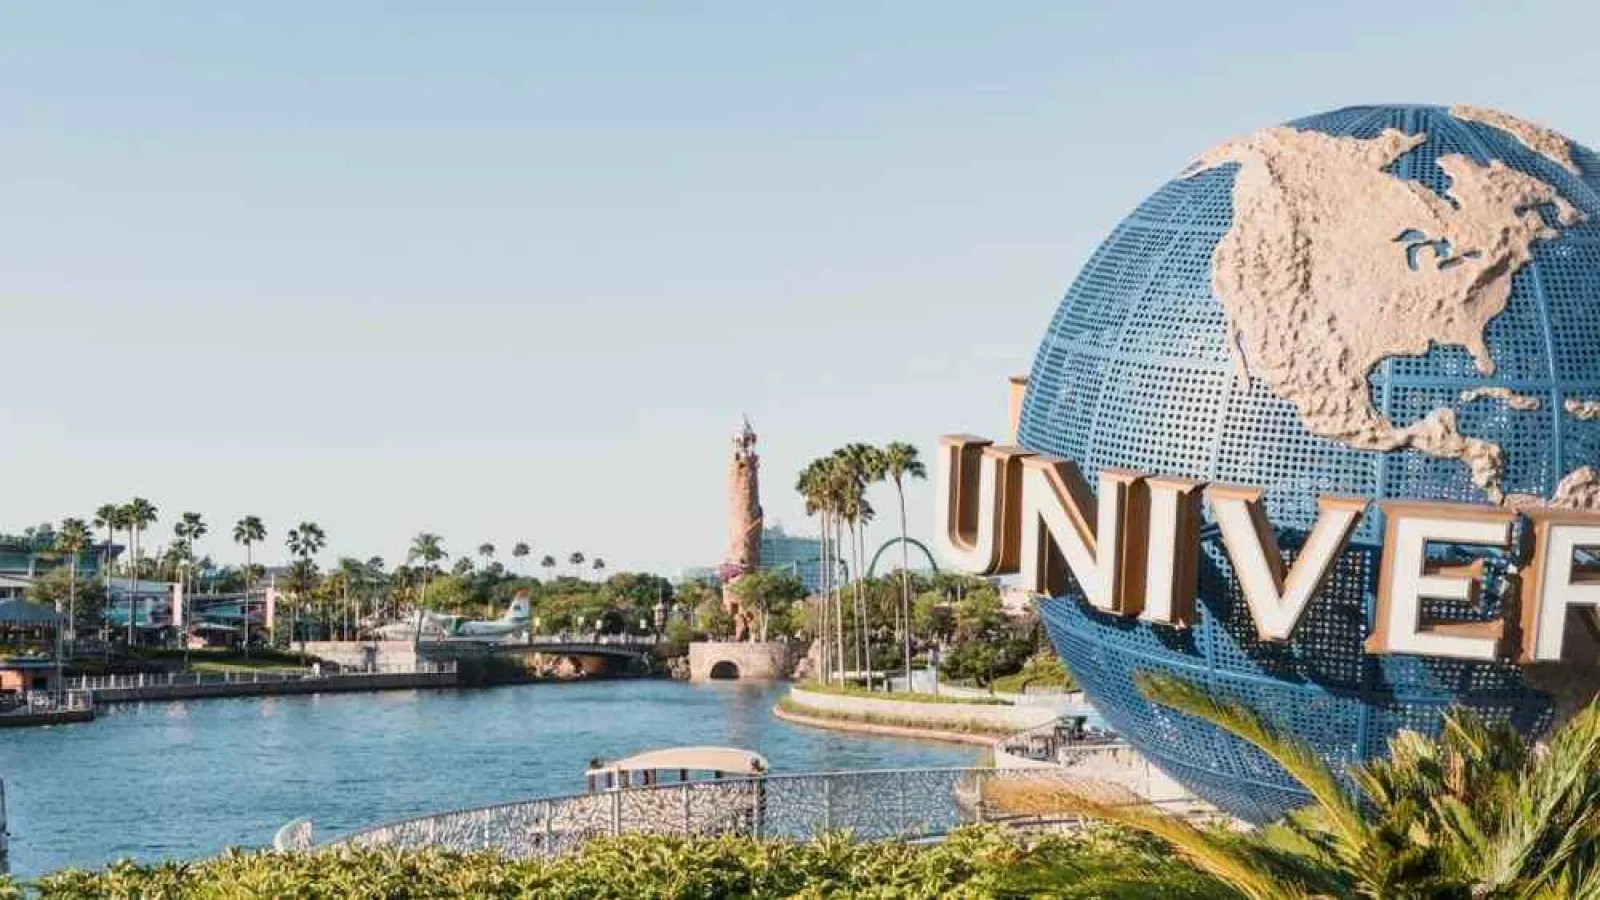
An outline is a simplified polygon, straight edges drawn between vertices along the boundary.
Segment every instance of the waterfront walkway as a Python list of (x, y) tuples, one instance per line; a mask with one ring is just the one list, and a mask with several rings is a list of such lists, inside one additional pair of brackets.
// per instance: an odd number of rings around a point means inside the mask
[[(862, 840), (923, 840), (940, 838), (961, 825), (988, 822), (1021, 830), (1074, 830), (1086, 821), (1076, 814), (1019, 814), (1007, 811), (1004, 798), (1063, 775), (1031, 769), (933, 768), (765, 775), (747, 778), (695, 781), (549, 797), (416, 817), (373, 827), (318, 844), (312, 821), (298, 818), (278, 829), (273, 847), (283, 852), (346, 847), (401, 849), (439, 848), (458, 852), (495, 851), (517, 859), (550, 856), (576, 850), (594, 837), (627, 834), (674, 835), (739, 835), (757, 838), (811, 839), (831, 831), (847, 830)], [(1201, 820), (1215, 816), (1190, 804), (1139, 801), (1138, 805)], [(1117, 751), (1117, 747), (1085, 748), (1084, 758)]]
[(97, 704), (223, 697), (305, 694), (331, 692), (393, 690), (438, 687), (456, 687), (459, 683), (458, 665), (453, 661), (420, 661), (412, 665), (372, 667), (361, 671), (293, 672), (252, 671), (217, 673), (182, 673), (115, 675), (66, 679), (68, 691), (89, 694)]

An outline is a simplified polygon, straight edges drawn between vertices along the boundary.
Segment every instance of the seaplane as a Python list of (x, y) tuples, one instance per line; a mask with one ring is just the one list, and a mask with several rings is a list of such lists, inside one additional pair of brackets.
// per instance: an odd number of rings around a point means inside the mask
[(518, 591), (503, 616), (493, 620), (469, 620), (462, 616), (418, 610), (401, 620), (374, 629), (383, 640), (471, 640), (498, 639), (527, 630), (531, 615), (531, 594), (525, 591)]

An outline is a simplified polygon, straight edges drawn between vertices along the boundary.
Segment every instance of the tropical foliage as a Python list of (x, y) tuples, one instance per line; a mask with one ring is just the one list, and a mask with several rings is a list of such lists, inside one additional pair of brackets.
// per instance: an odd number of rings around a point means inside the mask
[(1450, 711), (1437, 740), (1403, 730), (1390, 743), (1389, 756), (1355, 766), (1343, 780), (1310, 747), (1245, 706), (1171, 676), (1140, 675), (1139, 689), (1152, 701), (1219, 726), (1260, 748), (1304, 786), (1315, 802), (1269, 827), (1249, 834), (1203, 829), (1139, 805), (1115, 803), (1058, 785), (1036, 792), (1030, 812), (1073, 810), (1159, 836), (1196, 865), (1251, 898), (1363, 897), (1374, 898), (1518, 898), (1524, 900), (1600, 897), (1600, 706), (1593, 705), (1576, 714), (1541, 746), (1531, 744), (1509, 725), (1488, 723), (1466, 710)]
[[(968, 829), (939, 844), (863, 843), (835, 834), (811, 843), (763, 842), (742, 838), (670, 838), (639, 836), (596, 840), (579, 853), (550, 860), (514, 860), (488, 853), (365, 851), (297, 855), (231, 852), (206, 862), (145, 866), (122, 862), (100, 872), (69, 871), (46, 876), (32, 885), (43, 900), (113, 897), (216, 898), (338, 897), (343, 898), (543, 898), (581, 900), (612, 898), (734, 898), (755, 897), (988, 898), (1033, 896), (1065, 898), (1224, 898), (1234, 894), (1164, 851), (1158, 843), (1127, 832), (1100, 830), (1077, 836), (1025, 840), (990, 829)], [(1058, 883), (1043, 885), (1027, 880), (1026, 872), (1045, 871), (1062, 874)]]

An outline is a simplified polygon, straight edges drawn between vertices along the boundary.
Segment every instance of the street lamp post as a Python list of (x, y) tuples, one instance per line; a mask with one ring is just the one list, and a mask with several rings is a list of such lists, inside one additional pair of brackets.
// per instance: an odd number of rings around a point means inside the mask
[(658, 639), (662, 636), (666, 623), (669, 610), (669, 605), (663, 596), (654, 607), (654, 616), (655, 632)]

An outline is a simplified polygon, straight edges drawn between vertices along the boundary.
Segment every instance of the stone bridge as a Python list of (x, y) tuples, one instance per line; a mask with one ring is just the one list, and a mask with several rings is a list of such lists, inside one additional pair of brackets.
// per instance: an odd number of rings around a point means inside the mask
[(690, 681), (725, 680), (778, 680), (787, 679), (793, 666), (791, 645), (783, 642), (755, 642), (708, 641), (691, 643), (689, 647)]
[(610, 635), (535, 635), (531, 637), (473, 639), (468, 637), (412, 641), (367, 641), (307, 642), (306, 650), (310, 655), (351, 668), (363, 668), (376, 665), (414, 664), (417, 660), (462, 661), (498, 656), (522, 656), (536, 654), (569, 659), (590, 675), (609, 674), (616, 666), (648, 661), (657, 641), (653, 636)]

